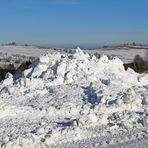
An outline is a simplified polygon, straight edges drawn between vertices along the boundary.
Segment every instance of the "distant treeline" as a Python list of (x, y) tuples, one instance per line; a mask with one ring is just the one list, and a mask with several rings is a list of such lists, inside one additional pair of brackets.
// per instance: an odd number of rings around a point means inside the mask
[(104, 45), (103, 48), (106, 49), (119, 49), (122, 48), (120, 49), (125, 48), (140, 49), (148, 49), (148, 45), (138, 44), (134, 42), (132, 43), (126, 43), (118, 45)]
[[(17, 43), (15, 42), (10, 42), (8, 43), (4, 43), (0, 45), (7, 46), (17, 46)], [(28, 44), (24, 44), (21, 46), (31, 46)]]

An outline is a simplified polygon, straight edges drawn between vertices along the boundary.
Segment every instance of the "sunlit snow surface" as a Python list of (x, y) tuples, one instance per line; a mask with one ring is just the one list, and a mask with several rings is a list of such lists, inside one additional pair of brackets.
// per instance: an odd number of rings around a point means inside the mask
[[(102, 56), (100, 59), (96, 59), (95, 56), (90, 57), (87, 53), (84, 54), (82, 50), (78, 48), (71, 54), (62, 54), (58, 52), (48, 53), (42, 56), (29, 67), (29, 69), (25, 70), (20, 78), (14, 81), (12, 74), (8, 74), (5, 80), (0, 84), (0, 142), (2, 147), (23, 147), (27, 148), (34, 147), (49, 147), (58, 146), (71, 147), (75, 143), (79, 147), (87, 145), (87, 139), (92, 145), (96, 143), (96, 146), (107, 146), (124, 142), (129, 140), (122, 138), (118, 141), (113, 138), (109, 138), (113, 143), (107, 142), (103, 143), (105, 140), (97, 137), (114, 137), (113, 135), (120, 134), (124, 135), (124, 132), (133, 131), (137, 132), (139, 130), (145, 131), (141, 135), (148, 136), (147, 130), (148, 126), (148, 75), (135, 73), (132, 69), (124, 70), (123, 63), (120, 59), (116, 58), (110, 59), (106, 56)], [(93, 142), (93, 138), (100, 139), (100, 141), (96, 142)], [(133, 138), (137, 139), (136, 134)]]

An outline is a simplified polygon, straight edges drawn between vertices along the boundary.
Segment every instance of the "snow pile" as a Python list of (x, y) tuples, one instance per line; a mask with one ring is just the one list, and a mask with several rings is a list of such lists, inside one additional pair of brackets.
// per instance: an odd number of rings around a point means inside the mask
[(38, 62), (33, 64), (32, 65), (29, 70), (24, 71), (24, 77), (33, 78), (42, 78), (42, 79), (51, 83), (51, 85), (58, 85), (71, 83), (76, 82), (76, 83), (82, 81), (80, 82), (87, 80), (92, 81), (96, 81), (102, 77), (103, 79), (105, 74), (106, 78), (110, 77), (111, 74), (113, 78), (114, 77), (118, 75), (119, 78), (124, 71), (123, 62), (116, 58), (109, 60), (107, 56), (102, 56), (99, 60), (95, 58), (95, 56), (94, 55), (91, 59), (88, 54), (85, 54), (78, 48), (74, 54), (70, 55), (61, 55), (60, 53), (48, 54), (44, 56), (41, 56)]
[[(11, 74), (8, 74), (5, 80), (1, 83), (0, 90), (0, 119), (1, 117), (0, 126), (5, 127), (0, 133), (2, 136), (1, 142), (2, 140), (7, 148), (8, 147), (23, 145), (25, 147), (30, 146), (34, 147), (37, 146), (44, 147), (62, 142), (81, 140), (90, 136), (100, 134), (88, 129), (93, 127), (96, 128), (105, 127), (110, 131), (122, 129), (129, 129), (141, 127), (148, 127), (148, 75), (135, 73), (131, 68), (125, 71), (121, 60), (117, 58), (110, 59), (106, 56), (102, 56), (99, 60), (95, 56), (91, 57), (78, 48), (73, 54), (48, 53), (40, 58), (31, 65), (29, 69), (25, 70), (21, 78), (14, 80)], [(10, 138), (9, 133), (12, 133)]]
[[(86, 53), (85, 55), (82, 50), (78, 48), (74, 54), (70, 55), (62, 55), (59, 53), (47, 54), (43, 56), (41, 56), (39, 60), (32, 64), (30, 68), (24, 71), (24, 77), (27, 78), (40, 78), (46, 82), (50, 85), (59, 85), (71, 83), (75, 83), (85, 81), (97, 81), (102, 79), (104, 80), (121, 79), (127, 83), (133, 83), (134, 85), (139, 82), (146, 85), (148, 83), (148, 79), (144, 76), (137, 77), (137, 74), (130, 69), (127, 71), (124, 70), (123, 62), (117, 58), (112, 58), (114, 59), (109, 60), (107, 56), (103, 56), (99, 59), (95, 59), (97, 58), (95, 56), (91, 57)], [(139, 80), (136, 79), (138, 78)]]

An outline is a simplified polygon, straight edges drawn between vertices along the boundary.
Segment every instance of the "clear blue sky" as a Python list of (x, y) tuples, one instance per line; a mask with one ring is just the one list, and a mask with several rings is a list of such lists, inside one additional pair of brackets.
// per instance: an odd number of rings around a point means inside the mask
[(15, 41), (20, 44), (28, 43), (29, 44), (37, 44), (54, 46), (71, 45), (81, 46), (82, 45), (94, 46), (106, 44), (117, 44), (127, 42), (132, 42), (143, 43), (148, 44), (148, 0), (0, 0), (0, 43), (3, 43), (11, 41)]

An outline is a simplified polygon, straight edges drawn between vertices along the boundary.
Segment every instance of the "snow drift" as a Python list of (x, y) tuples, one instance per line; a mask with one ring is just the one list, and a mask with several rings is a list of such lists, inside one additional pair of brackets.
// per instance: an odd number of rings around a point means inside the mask
[[(87, 130), (87, 128), (95, 127), (96, 128), (105, 127), (112, 131), (115, 129), (126, 129), (126, 130), (134, 128), (144, 127), (148, 127), (148, 75), (135, 73), (132, 69), (124, 70), (123, 62), (117, 58), (109, 58), (103, 54), (99, 60), (94, 56), (90, 56), (78, 48), (71, 54), (62, 54), (58, 52), (52, 53), (48, 53), (42, 56), (29, 67), (29, 69), (25, 70), (19, 79), (15, 80), (11, 74), (7, 74), (6, 79), (0, 84), (0, 117), (2, 120), (0, 123), (1, 127), (4, 124), (8, 125), (7, 129), (1, 130), (0, 135), (5, 147), (19, 146), (19, 145), (36, 147), (37, 146), (47, 147), (50, 145), (56, 145), (60, 140), (62, 143), (73, 140), (75, 141), (83, 139), (95, 135), (102, 134)], [(10, 138), (9, 133), (12, 133)]]

